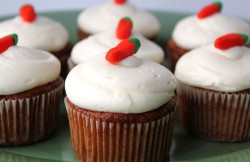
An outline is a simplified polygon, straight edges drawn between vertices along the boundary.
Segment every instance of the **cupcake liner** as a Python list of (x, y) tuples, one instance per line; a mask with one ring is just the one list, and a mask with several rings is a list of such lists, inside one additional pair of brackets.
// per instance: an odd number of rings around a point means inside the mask
[(38, 95), (31, 97), (24, 97), (7, 99), (5, 98), (0, 99), (0, 146), (13, 146), (24, 145), (36, 142), (45, 139), (51, 135), (55, 130), (58, 118), (59, 112), (60, 99), (63, 88), (63, 84), (59, 84), (61, 85), (49, 92)]
[[(70, 125), (72, 145), (76, 155), (81, 161), (96, 162), (104, 162), (102, 161), (115, 162), (117, 161), (122, 162), (160, 162), (167, 158), (171, 144), (173, 132), (173, 127), (174, 109), (169, 112), (165, 112), (160, 118), (146, 121), (144, 122), (132, 122), (126, 119), (115, 118), (114, 120), (111, 120), (103, 118), (99, 118), (94, 115), (91, 115), (88, 110), (83, 112), (80, 108), (76, 108), (68, 104), (66, 98), (65, 101)], [(138, 114), (138, 120), (140, 118)]]
[(191, 134), (200, 138), (212, 141), (231, 142), (236, 142), (245, 141), (250, 139), (250, 90), (246, 90), (234, 93), (227, 93), (194, 87), (179, 83), (177, 88), (178, 100), (178, 105), (180, 116), (181, 122), (187, 132)]

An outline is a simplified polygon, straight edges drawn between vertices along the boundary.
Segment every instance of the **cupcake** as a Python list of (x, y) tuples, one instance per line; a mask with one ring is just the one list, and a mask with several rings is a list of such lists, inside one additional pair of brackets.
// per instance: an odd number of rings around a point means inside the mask
[(50, 52), (54, 55), (60, 60), (62, 69), (60, 75), (66, 77), (67, 71), (67, 60), (70, 54), (72, 46), (69, 42), (69, 37), (68, 33), (63, 25), (49, 18), (42, 16), (37, 15), (34, 9), (31, 5), (25, 5), (20, 8), (19, 15), (11, 19), (4, 21), (0, 23), (0, 37), (13, 33), (17, 33), (19, 37), (19, 45), (21, 46), (38, 49)]
[(64, 82), (59, 76), (60, 72), (60, 63), (57, 58), (47, 52), (42, 51), (19, 46), (14, 46), (17, 42), (17, 35), (13, 34), (0, 39), (0, 72), (1, 76), (0, 83), (0, 146), (17, 146), (31, 144), (45, 139), (52, 135), (56, 127), (59, 111), (59, 104)]
[(167, 158), (172, 140), (175, 105), (176, 105), (174, 92), (176, 87), (176, 81), (173, 74), (163, 66), (152, 61), (145, 60), (138, 58), (132, 55), (138, 50), (139, 44), (138, 39), (131, 38), (123, 41), (113, 48), (108, 51), (106, 55), (102, 54), (96, 56), (78, 65), (71, 70), (65, 81), (66, 95), (65, 102), (67, 110), (70, 127), (73, 148), (76, 155), (81, 161), (129, 161), (133, 162), (142, 161), (155, 161), (160, 162)]
[(195, 136), (206, 140), (224, 142), (236, 142), (245, 141), (250, 139), (250, 73), (250, 48), (243, 46), (243, 44), (247, 42), (247, 35), (239, 34), (229, 34), (218, 38), (213, 45), (204, 46), (191, 51), (181, 57), (176, 66), (175, 75), (178, 81), (178, 86), (177, 90), (178, 98), (178, 106), (180, 114), (180, 119), (183, 126), (188, 133)]
[(115, 46), (119, 43), (124, 39), (127, 39), (131, 37), (135, 37), (141, 40), (141, 47), (137, 54), (138, 57), (141, 58), (145, 59), (152, 60), (159, 63), (163, 63), (164, 57), (164, 53), (161, 47), (146, 38), (140, 34), (135, 32), (132, 32), (132, 26), (133, 26), (131, 18), (127, 17), (123, 17), (125, 18), (121, 18), (117, 26), (116, 30), (111, 30), (92, 35), (85, 39), (77, 43), (72, 50), (72, 52), (70, 58), (68, 62), (70, 69), (75, 66), (75, 65), (85, 61), (98, 54), (107, 52), (109, 49)]
[(222, 2), (216, 2), (207, 6), (206, 6), (200, 11), (197, 14), (183, 19), (178, 22), (175, 27), (172, 35), (172, 39), (168, 42), (167, 49), (168, 55), (170, 62), (171, 70), (174, 70), (176, 63), (180, 57), (186, 53), (191, 50), (208, 44), (212, 44), (215, 40), (217, 38), (223, 35), (230, 33), (244, 33), (250, 36), (250, 25), (242, 20), (224, 15), (223, 16), (220, 12), (222, 8)]
[(78, 35), (80, 40), (90, 35), (110, 30), (110, 29), (114, 29), (118, 21), (123, 17), (127, 16), (131, 17), (134, 23), (134, 29), (135, 31), (140, 33), (146, 37), (150, 39), (154, 39), (158, 33), (160, 29), (160, 24), (157, 18), (151, 14), (150, 13), (139, 10), (134, 6), (125, 0), (114, 0), (101, 5), (86, 9), (79, 14), (77, 22), (78, 26)]

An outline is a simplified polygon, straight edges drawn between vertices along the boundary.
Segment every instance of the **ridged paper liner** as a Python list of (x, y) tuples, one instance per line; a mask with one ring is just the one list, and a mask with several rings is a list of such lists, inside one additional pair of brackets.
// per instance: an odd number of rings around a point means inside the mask
[(76, 108), (68, 105), (66, 100), (66, 105), (70, 126), (72, 142), (72, 145), (76, 155), (81, 161), (86, 162), (163, 162), (168, 156), (172, 140), (173, 130), (173, 124), (174, 110), (162, 115), (162, 117), (158, 119), (143, 123), (132, 123), (128, 121), (120, 121), (124, 119), (118, 119), (114, 122), (105, 121), (82, 111), (77, 110), (81, 108)]
[(63, 84), (49, 92), (29, 98), (28, 97), (24, 98), (0, 99), (0, 146), (14, 146), (30, 144), (47, 138), (53, 133), (56, 127), (57, 122), (59, 114), (60, 100), (63, 88)]
[(210, 90), (199, 88), (194, 87), (179, 83), (177, 88), (178, 100), (178, 105), (180, 116), (181, 122), (187, 132), (191, 134), (200, 138), (213, 141), (230, 142), (236, 142), (248, 140), (250, 139), (250, 90), (247, 90), (235, 93), (227, 93)]

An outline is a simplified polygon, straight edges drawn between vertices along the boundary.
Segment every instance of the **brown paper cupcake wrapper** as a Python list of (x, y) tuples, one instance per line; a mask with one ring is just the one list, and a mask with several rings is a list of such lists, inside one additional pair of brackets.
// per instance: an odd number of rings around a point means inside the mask
[(29, 97), (24, 98), (4, 99), (4, 98), (0, 100), (0, 146), (14, 146), (30, 144), (47, 138), (54, 132), (57, 123), (59, 112), (60, 99), (63, 87), (63, 83), (60, 86), (49, 92), (29, 98)]
[(88, 114), (86, 111), (77, 110), (81, 108), (76, 108), (68, 105), (66, 100), (66, 105), (70, 126), (73, 149), (80, 160), (86, 162), (104, 162), (102, 161), (112, 162), (161, 162), (168, 157), (172, 139), (173, 131), (173, 124), (174, 110), (165, 114), (160, 118), (143, 123), (133, 123), (116, 118), (115, 122), (99, 119), (94, 116)]
[(250, 90), (247, 90), (235, 93), (227, 93), (204, 89), (190, 86), (179, 83), (177, 88), (178, 100), (178, 106), (180, 115), (180, 119), (182, 124), (188, 133), (203, 139), (214, 141), (229, 142), (236, 142), (248, 140), (250, 139)]

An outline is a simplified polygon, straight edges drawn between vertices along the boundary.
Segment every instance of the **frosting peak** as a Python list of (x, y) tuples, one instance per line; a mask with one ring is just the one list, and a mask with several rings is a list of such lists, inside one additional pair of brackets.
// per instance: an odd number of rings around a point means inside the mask
[[(110, 48), (116, 46), (121, 40), (116, 37), (114, 30), (112, 31), (103, 32), (101, 33), (92, 35), (85, 39), (77, 43), (72, 50), (71, 55), (71, 59), (72, 59), (74, 63), (78, 64), (86, 61), (92, 57), (98, 55), (98, 54), (107, 52)], [(134, 37), (139, 39), (141, 43), (141, 47), (140, 48), (136, 54), (137, 57), (149, 60), (152, 60), (159, 63), (162, 63), (164, 58), (164, 52), (161, 47), (158, 46), (158, 45), (142, 36), (141, 34), (136, 33), (132, 33), (131, 37)]]
[(173, 38), (177, 45), (188, 50), (189, 50), (205, 45), (213, 43), (215, 39), (223, 35), (230, 33), (243, 33), (250, 37), (250, 25), (242, 20), (231, 17), (226, 16), (219, 13), (216, 13), (204, 19), (200, 19), (195, 16), (190, 16), (178, 22), (173, 32)]
[(121, 5), (118, 5), (112, 2), (109, 2), (102, 5), (86, 9), (78, 16), (78, 27), (88, 33), (93, 34), (109, 30), (111, 29), (111, 30), (115, 29), (116, 25), (120, 19), (121, 18), (126, 16), (130, 17), (133, 21), (133, 29), (138, 32), (147, 37), (153, 38), (159, 31), (160, 29), (160, 24), (156, 17), (155, 18), (152, 14), (137, 10), (134, 6), (127, 2)]
[(18, 45), (26, 47), (38, 49), (47, 51), (54, 52), (58, 51), (65, 47), (68, 42), (68, 38), (69, 38), (68, 34), (65, 28), (59, 23), (53, 20), (46, 17), (41, 16), (37, 16), (35, 21), (31, 22), (33, 23), (28, 23), (24, 22), (21, 16), (18, 16), (12, 19), (6, 20), (0, 23), (0, 37), (10, 34), (15, 33), (19, 36), (19, 41)]
[(226, 92), (234, 92), (244, 90), (250, 88), (250, 63), (249, 65), (250, 57), (250, 49), (246, 47), (242, 46), (243, 47), (237, 46), (233, 47), (226, 50), (221, 50), (216, 48), (212, 45), (201, 47), (191, 51), (184, 55), (178, 62), (176, 66), (175, 73), (176, 78), (180, 81), (189, 85), (204, 88)]
[(41, 85), (44, 85), (52, 81), (53, 81), (59, 77), (60, 69), (60, 62), (52, 55), (48, 53), (43, 51), (16, 46), (11, 46), (5, 51), (0, 55), (0, 72), (1, 76), (0, 83), (0, 95), (9, 95), (14, 94), (28, 90)]
[[(70, 101), (79, 107), (91, 110), (108, 112), (129, 113), (140, 113), (152, 110), (157, 108), (169, 101), (174, 93), (176, 86), (176, 80), (172, 73), (164, 67), (154, 62), (140, 59), (133, 56), (128, 57), (118, 64), (112, 64), (105, 60), (105, 54), (100, 54), (85, 62), (80, 64), (71, 70), (65, 82), (66, 93)], [(126, 60), (126, 64), (135, 61), (140, 63), (135, 66), (127, 66), (123, 64)]]

